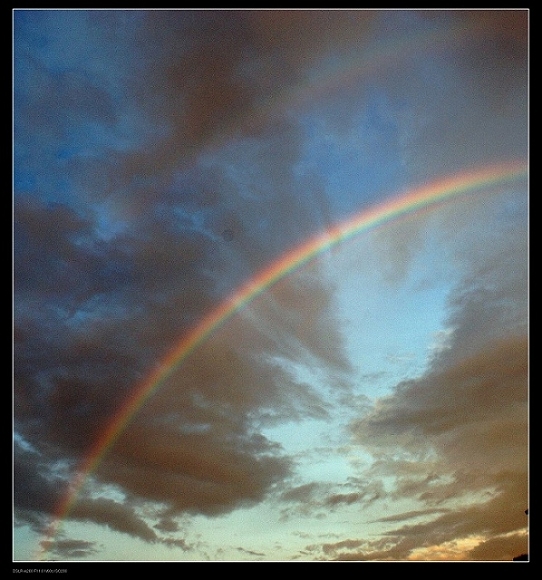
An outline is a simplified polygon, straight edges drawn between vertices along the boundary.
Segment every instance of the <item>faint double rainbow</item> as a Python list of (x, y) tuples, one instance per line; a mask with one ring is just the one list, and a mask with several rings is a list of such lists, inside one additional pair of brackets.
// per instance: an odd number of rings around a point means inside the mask
[(362, 81), (373, 77), (380, 82), (387, 75), (408, 65), (409, 59), (417, 58), (421, 54), (436, 56), (450, 50), (457, 50), (475, 40), (500, 37), (506, 38), (512, 33), (505, 29), (497, 29), (487, 26), (483, 19), (452, 19), (446, 23), (401, 34), (392, 40), (388, 38), (383, 42), (361, 41), (361, 49), (356, 43), (356, 50), (352, 55), (345, 54), (334, 63), (322, 64), (311, 69), (300, 71), (300, 77), (290, 85), (286, 83), (261, 100), (256, 100), (249, 109), (237, 116), (233, 115), (217, 133), (207, 137), (202, 144), (188, 147), (184, 154), (184, 162), (197, 163), (200, 147), (207, 152), (218, 149), (235, 136), (249, 135), (265, 128), (267, 124), (290, 114), (294, 111), (303, 111), (308, 104), (324, 102), (338, 90), (344, 91), (345, 87), (354, 87)]
[[(382, 204), (362, 211), (349, 219), (334, 226), (284, 254), (247, 281), (205, 316), (188, 332), (180, 340), (162, 360), (158, 366), (135, 388), (133, 393), (112, 419), (107, 428), (95, 442), (70, 485), (70, 489), (58, 507), (47, 536), (49, 540), (55, 535), (61, 523), (70, 513), (86, 480), (95, 470), (121, 434), (146, 402), (185, 360), (214, 332), (244, 307), (279, 281), (328, 250), (355, 236), (400, 218), (436, 206), (450, 200), (495, 186), (505, 185), (517, 179), (526, 177), (528, 166), (523, 160), (487, 166), (448, 177), (440, 178), (429, 183), (409, 190)], [(44, 544), (46, 550), (47, 540)]]

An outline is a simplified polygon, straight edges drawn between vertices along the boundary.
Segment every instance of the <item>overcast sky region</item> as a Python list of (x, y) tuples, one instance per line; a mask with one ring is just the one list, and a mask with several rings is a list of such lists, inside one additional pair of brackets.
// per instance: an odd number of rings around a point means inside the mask
[[(232, 561), (509, 561), (528, 550), (528, 135), (529, 11), (522, 9), (463, 10), (15, 9), (13, 13), (13, 561), (109, 562)], [(464, 191), (365, 228), (323, 250), (249, 296), (179, 360), (173, 356), (209, 315), (285, 257), (342, 223), (448, 178), (464, 180)], [(475, 183), (469, 176), (488, 171), (496, 177)], [(136, 411), (122, 415), (131, 401), (141, 401)], [(119, 415), (125, 422), (110, 437)]]

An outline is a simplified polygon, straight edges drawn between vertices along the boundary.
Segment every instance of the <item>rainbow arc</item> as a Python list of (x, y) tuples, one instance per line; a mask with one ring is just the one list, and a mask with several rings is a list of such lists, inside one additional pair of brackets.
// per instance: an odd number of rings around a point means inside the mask
[(187, 332), (154, 369), (134, 390), (132, 394), (112, 419), (108, 426), (90, 449), (71, 485), (70, 490), (59, 506), (49, 531), (48, 538), (54, 537), (62, 521), (68, 517), (87, 479), (97, 468), (104, 457), (147, 401), (186, 359), (219, 328), (244, 307), (275, 284), (328, 250), (356, 236), (394, 221), (403, 216), (411, 215), (455, 199), (494, 187), (508, 184), (527, 175), (527, 164), (521, 160), (508, 163), (488, 166), (451, 176), (437, 179), (427, 184), (411, 189), (380, 205), (364, 210), (345, 221), (334, 226), (284, 254), (244, 283), (236, 291), (203, 317), (191, 330)]

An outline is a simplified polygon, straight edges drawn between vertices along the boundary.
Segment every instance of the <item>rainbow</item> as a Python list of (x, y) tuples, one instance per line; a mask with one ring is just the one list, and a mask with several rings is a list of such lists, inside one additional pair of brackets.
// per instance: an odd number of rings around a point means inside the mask
[[(469, 194), (481, 189), (504, 184), (527, 176), (527, 163), (520, 161), (489, 166), (452, 176), (438, 179), (430, 183), (410, 190), (382, 204), (363, 211), (289, 251), (247, 281), (209, 313), (177, 343), (154, 370), (140, 383), (126, 402), (118, 411), (102, 434), (93, 445), (81, 466), (57, 512), (47, 538), (54, 536), (60, 524), (69, 514), (86, 480), (95, 470), (121, 434), (146, 402), (183, 362), (214, 332), (244, 307), (276, 283), (329, 249), (355, 236), (399, 218), (432, 207), (459, 196)], [(48, 545), (46, 540), (41, 545)]]

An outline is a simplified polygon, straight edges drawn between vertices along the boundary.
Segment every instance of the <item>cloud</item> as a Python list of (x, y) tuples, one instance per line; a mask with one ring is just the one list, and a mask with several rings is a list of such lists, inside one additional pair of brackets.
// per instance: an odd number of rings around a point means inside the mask
[(172, 547), (180, 548), (184, 551), (187, 551), (191, 549), (190, 545), (188, 545), (184, 539), (170, 538), (166, 538), (161, 540), (161, 542), (167, 546)]
[(507, 534), (493, 538), (487, 541), (481, 543), (471, 550), (468, 555), (469, 559), (476, 560), (492, 560), (496, 553), (502, 554), (502, 559), (511, 560), (520, 554), (525, 553), (526, 543), (526, 538), (524, 533), (517, 534)]
[(170, 517), (163, 517), (155, 526), (155, 528), (161, 531), (166, 532), (176, 532), (179, 528), (179, 524), (175, 520)]
[(262, 552), (252, 551), (254, 550), (248, 550), (242, 547), (238, 547), (237, 549), (240, 553), (245, 554), (249, 556), (261, 557), (265, 557), (266, 554)]
[(365, 494), (355, 492), (345, 493), (334, 494), (326, 498), (325, 505), (330, 507), (334, 507), (338, 505), (349, 505), (355, 503), (359, 503), (363, 499), (365, 499)]
[(281, 520), (287, 520), (295, 516), (314, 516), (322, 519), (326, 518), (332, 513), (346, 507), (355, 505), (362, 511), (384, 497), (384, 488), (381, 482), (377, 480), (363, 480), (351, 479), (344, 482), (328, 482), (316, 481), (287, 488), (280, 494), (279, 499), (280, 504), (284, 503), (287, 505), (281, 509)]
[(335, 553), (338, 559), (355, 560), (414, 560), (418, 559), (433, 560), (512, 560), (512, 557), (526, 551), (527, 539), (524, 532), (525, 522), (521, 515), (522, 497), (524, 493), (520, 486), (511, 483), (511, 488), (505, 490), (498, 496), (484, 504), (451, 510), (439, 517), (424, 523), (408, 525), (387, 532), (381, 541), (373, 542), (363, 542), (364, 551), (338, 552), (342, 547), (339, 542)]
[[(99, 43), (128, 55), (123, 59), (122, 74), (116, 81), (115, 95), (127, 112), (124, 125), (131, 123), (135, 137), (129, 147), (102, 148), (100, 152), (100, 173), (95, 173), (93, 163), (82, 159), (74, 176), (82, 188), (97, 199), (113, 198), (125, 214), (143, 213), (150, 202), (163, 199), (163, 188), (171, 184), (172, 171), (189, 171), (207, 155), (219, 152), (224, 145), (233, 146), (242, 138), (248, 138), (252, 148), (278, 137), (284, 157), (290, 159), (297, 140), (283, 137), (288, 109), (277, 105), (302, 82), (308, 71), (323, 60), (330, 45), (343, 53), (358, 48), (374, 15), (369, 12), (323, 15), (313, 11), (200, 11), (147, 11), (134, 18), (101, 18), (104, 34)], [(282, 165), (268, 164), (276, 177), (280, 176)], [(277, 192), (282, 191), (278, 180)]]
[[(432, 86), (426, 85), (426, 91), (422, 98), (416, 100), (416, 111), (425, 121), (408, 144), (409, 168), (414, 169), (413, 175), (427, 173), (427, 166), (437, 175), (453, 171), (453, 167), (468, 166), (481, 158), (500, 159), (511, 155), (526, 156), (527, 137), (526, 112), (526, 60), (528, 36), (528, 11), (502, 12), (455, 11), (446, 15), (452, 25), (464, 30), (473, 27), (467, 42), (458, 42), (424, 64), (433, 71)], [(438, 140), (439, 147), (428, 147), (428, 143), (434, 143), (434, 135), (443, 135), (446, 130), (446, 138)], [(407, 86), (415, 89), (416, 83), (400, 82), (396, 86), (399, 91)], [(451, 80), (457, 74), (462, 82)], [(422, 76), (424, 70), (418, 69)], [(409, 74), (406, 69), (401, 73)]]
[[(381, 440), (384, 444), (387, 436), (405, 437), (405, 445), (409, 444), (411, 435), (428, 437), (450, 456), (455, 453), (456, 445), (461, 444), (456, 461), (463, 456), (474, 465), (485, 456), (486, 469), (508, 464), (511, 457), (499, 458), (499, 440), (490, 436), (494, 429), (512, 430), (514, 425), (520, 425), (527, 398), (526, 382), (527, 370), (527, 340), (523, 337), (511, 337), (492, 344), (453, 367), (426, 377), (401, 384), (393, 395), (380, 401), (374, 412), (361, 421), (359, 433), (360, 438), (373, 441), (376, 448)], [(478, 430), (477, 445), (484, 444), (478, 451), (473, 443), (471, 430)], [(522, 448), (521, 430), (518, 434), (517, 447)], [(413, 449), (419, 443), (412, 438)], [(517, 463), (522, 464), (521, 455)], [(465, 413), (470, 406), (470, 413)], [(515, 438), (509, 442), (514, 444)]]
[(339, 542), (323, 544), (322, 547), (323, 552), (327, 555), (334, 555), (338, 550), (345, 549), (352, 549), (359, 548), (362, 543), (360, 540), (349, 539), (347, 540), (343, 540)]
[(287, 502), (294, 501), (305, 501), (309, 498), (314, 496), (316, 492), (320, 489), (321, 485), (315, 482), (310, 483), (301, 485), (290, 489), (286, 491), (282, 494), (282, 499)]
[(13, 479), (14, 483), (13, 498), (15, 508), (14, 519), (15, 524), (21, 525), (26, 522), (40, 534), (48, 524), (47, 516), (53, 513), (57, 504), (67, 490), (64, 480), (47, 464), (46, 457), (40, 456), (37, 452), (24, 449), (15, 438), (14, 445), (13, 468)]
[(133, 508), (117, 501), (104, 498), (93, 499), (89, 498), (84, 498), (77, 502), (73, 509), (70, 512), (70, 518), (75, 520), (88, 521), (106, 525), (114, 530), (122, 532), (149, 542), (155, 542), (157, 539), (155, 532), (140, 518), (136, 516)]
[[(27, 522), (39, 533), (45, 533), (51, 517), (56, 515), (59, 505), (68, 492), (68, 481), (53, 468), (46, 463), (46, 456), (41, 456), (36, 452), (24, 450), (16, 443), (14, 461), (14, 506), (16, 510), (16, 521), (20, 526)], [(100, 498), (81, 497), (71, 511), (70, 516), (73, 520), (92, 522), (103, 524), (114, 530), (151, 542), (159, 541), (158, 537), (145, 521), (136, 514), (136, 507), (110, 499)], [(85, 546), (50, 538), (45, 540), (47, 551), (66, 553), (73, 549), (83, 549)]]
[[(435, 501), (448, 495), (460, 495), (470, 490), (467, 482), (470, 478), (474, 489), (497, 482), (501, 474), (510, 471), (520, 479), (525, 475), (527, 440), (526, 412), (527, 396), (527, 339), (523, 336), (511, 336), (504, 339), (490, 342), (476, 353), (452, 366), (430, 373), (418, 380), (408, 381), (399, 385), (393, 394), (379, 401), (374, 409), (354, 427), (357, 437), (377, 455), (391, 453), (397, 455), (398, 468), (401, 468), (401, 453), (409, 466), (409, 457), (427, 459), (433, 472), (437, 466), (454, 475), (455, 483), (438, 483), (438, 477), (432, 481), (419, 480), (420, 486), (411, 488), (411, 493), (419, 493), (425, 485), (424, 499)], [(407, 470), (399, 493), (405, 493), (407, 484), (413, 483)], [(436, 466), (430, 462), (435, 458)]]
[(422, 510), (414, 510), (407, 512), (396, 514), (379, 519), (375, 521), (382, 522), (394, 522), (421, 517), (430, 514), (449, 511), (448, 507), (445, 509), (433, 508), (430, 508)]
[(211, 138), (216, 139), (229, 132), (253, 127), (251, 118), (258, 117), (257, 105), (263, 100), (270, 101), (277, 92), (286, 90), (299, 81), (303, 73), (326, 55), (330, 47), (345, 50), (363, 41), (365, 32), (374, 15), (369, 12), (323, 14), (312, 11), (248, 11), (232, 11), (150, 12), (146, 14), (142, 47), (148, 48), (155, 66), (149, 70), (149, 81), (140, 93), (145, 106), (151, 109), (162, 123), (164, 118), (171, 121), (170, 139), (180, 145), (199, 146)]
[[(526, 524), (523, 510), (527, 504), (527, 342), (525, 336), (512, 336), (489, 343), (469, 357), (429, 373), (419, 379), (401, 383), (392, 394), (378, 401), (372, 412), (355, 424), (354, 431), (361, 445), (378, 458), (369, 470), (373, 478), (393, 478), (394, 484), (387, 495), (396, 499), (408, 497), (417, 501), (422, 509), (384, 518), (387, 523), (425, 514), (423, 521), (387, 531), (379, 545), (366, 542), (364, 552), (340, 556), (356, 559), (401, 559), (414, 558), (419, 548), (443, 545), (455, 539), (477, 537), (480, 549), (464, 547), (459, 556), (444, 548), (437, 559), (486, 559), (508, 559), (509, 551), (525, 550), (525, 540), (522, 531)], [(493, 542), (488, 538), (509, 537), (513, 539), (504, 550), (506, 541)], [(519, 538), (523, 538), (522, 549), (517, 550)]]
[[(17, 429), (36, 444), (42, 454), (76, 463), (101, 433), (151, 363), (176, 344), (186, 328), (212, 305), (211, 286), (199, 293), (193, 291), (201, 275), (192, 260), (178, 262), (177, 246), (190, 251), (191, 241), (184, 234), (165, 230), (150, 220), (145, 229), (149, 237), (123, 234), (111, 241), (96, 240), (93, 222), (66, 208), (21, 203), (16, 217), (21, 240), (18, 251), (37, 251), (21, 263), (17, 278), (16, 361)], [(217, 514), (264, 498), (270, 487), (288, 475), (291, 463), (274, 444), (252, 431), (251, 420), (287, 420), (303, 415), (326, 416), (325, 403), (285, 365), (287, 360), (316, 364), (331, 375), (331, 369), (347, 366), (338, 348), (339, 336), (331, 310), (328, 291), (312, 278), (305, 283), (282, 284), (260, 304), (252, 307), (249, 319), (240, 320), (204, 345), (164, 384), (108, 455), (96, 476), (142, 500), (162, 502), (176, 514), (183, 512)], [(69, 517), (97, 522), (154, 542), (153, 532), (128, 508), (123, 511), (114, 501), (83, 500)], [(203, 245), (194, 250), (198, 266), (205, 264)], [(287, 302), (289, 308), (279, 317), (275, 316)], [(314, 300), (304, 304), (307, 291)], [(325, 349), (328, 340), (333, 342), (333, 349)], [(33, 307), (38, 299), (43, 307)], [(59, 501), (58, 492), (51, 503)]]
[[(15, 364), (18, 429), (36, 443), (42, 453), (77, 464), (136, 385), (199, 319), (253, 272), (308, 235), (326, 212), (322, 194), (305, 202), (292, 168), (302, 142), (294, 124), (279, 122), (249, 145), (216, 154), (211, 160), (183, 164), (185, 144), (199, 151), (215, 138), (214, 132), (231, 131), (219, 121), (250, 113), (254, 96), (239, 75), (247, 54), (274, 51), (256, 12), (250, 25), (238, 13), (149, 13), (140, 21), (141, 49), (155, 65), (141, 85), (139, 76), (130, 77), (137, 66), (128, 58), (124, 77), (109, 85), (110, 92), (130, 86), (121, 108), (129, 115), (132, 106), (165, 130), (166, 136), (140, 148), (136, 139), (126, 148), (112, 138), (118, 128), (106, 113), (107, 96), (103, 95), (103, 120), (109, 123), (110, 132), (90, 158), (78, 153), (52, 166), (51, 174), (66, 170), (70, 188), (83, 195), (72, 204), (48, 202), (49, 186), (41, 200), (19, 191), (15, 207), (16, 265), (16, 347)], [(202, 346), (154, 397), (139, 419), (119, 441), (96, 475), (141, 499), (163, 502), (166, 509), (214, 514), (263, 498), (271, 486), (289, 473), (290, 463), (271, 442), (254, 434), (249, 420), (288, 420), (305, 414), (326, 416), (325, 404), (285, 366), (287, 360), (304, 360), (323, 368), (346, 368), (330, 298), (331, 290), (311, 276), (275, 287), (265, 300), (251, 306), (251, 320), (233, 321), (229, 336)], [(73, 114), (65, 128), (54, 123), (60, 109), (72, 111), (85, 105), (57, 89), (64, 80), (44, 57), (36, 68), (28, 67), (25, 74), (51, 87), (51, 98), (43, 99), (28, 86), (33, 115), (48, 107), (43, 135), (52, 130), (58, 140), (75, 123)], [(87, 499), (71, 516), (105, 524), (153, 541), (152, 531), (113, 502)], [(231, 176), (240, 156), (246, 158), (250, 173)], [(260, 42), (248, 29), (253, 25), (265, 39)], [(130, 39), (120, 22), (119, 42)], [(80, 121), (98, 114), (84, 110)], [(143, 129), (142, 137), (152, 139), (154, 132)], [(97, 84), (105, 79), (87, 73)], [(33, 148), (53, 145), (54, 138)], [(230, 240), (224, 240), (224, 231), (233, 232)], [(111, 508), (111, 522), (103, 515)]]
[(161, 502), (174, 512), (204, 513), (211, 515), (228, 511), (241, 504), (251, 503), (261, 500), (271, 484), (285, 477), (288, 472), (288, 460), (269, 454), (269, 443), (255, 436), (249, 437), (226, 430), (221, 434), (228, 439), (220, 439), (220, 433), (181, 434), (165, 427), (159, 430), (138, 425), (131, 428), (118, 442), (114, 451), (105, 459), (98, 472), (102, 480), (119, 486), (135, 496), (150, 501)]
[(43, 549), (48, 551), (52, 558), (61, 560), (68, 559), (80, 559), (94, 554), (98, 552), (99, 548), (95, 542), (85, 541), (86, 540), (62, 539), (58, 539), (51, 541), (43, 541), (41, 544)]

